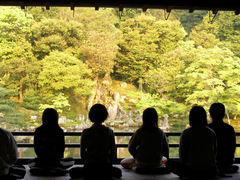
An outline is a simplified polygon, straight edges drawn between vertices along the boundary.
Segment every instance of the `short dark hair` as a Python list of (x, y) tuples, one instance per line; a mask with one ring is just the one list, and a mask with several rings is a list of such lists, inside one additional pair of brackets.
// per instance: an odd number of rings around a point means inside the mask
[(107, 119), (108, 115), (108, 112), (105, 106), (101, 104), (96, 104), (92, 106), (89, 112), (89, 119), (93, 122), (98, 122), (102, 123), (103, 122)]
[(195, 106), (191, 109), (189, 117), (189, 122), (190, 126), (195, 127), (199, 127), (208, 125), (207, 124), (207, 117), (205, 109), (201, 106)]
[(57, 111), (53, 108), (46, 108), (43, 113), (42, 115), (42, 119), (43, 125), (54, 127), (58, 126), (58, 120), (59, 116)]
[(211, 116), (213, 120), (222, 120), (224, 118), (225, 114), (225, 106), (221, 103), (213, 103), (210, 107), (209, 111)]

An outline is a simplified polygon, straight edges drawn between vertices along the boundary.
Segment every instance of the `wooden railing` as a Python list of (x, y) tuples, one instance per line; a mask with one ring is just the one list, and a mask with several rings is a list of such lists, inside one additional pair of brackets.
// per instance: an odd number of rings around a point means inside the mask
[[(34, 132), (12, 132), (12, 133), (15, 137), (18, 136), (34, 136)], [(32, 143), (18, 143), (18, 147), (21, 148), (30, 148), (34, 147), (34, 144)], [(133, 132), (114, 132), (115, 136), (132, 136), (133, 134)], [(70, 148), (80, 148), (80, 143), (67, 143), (66, 142), (65, 147)], [(179, 132), (165, 132), (167, 137), (171, 137), (176, 136), (174, 137), (178, 137), (182, 134)], [(65, 137), (68, 136), (81, 136), (82, 134), (82, 132), (65, 132)], [(118, 144), (120, 143), (116, 144), (116, 148), (127, 148), (128, 146), (128, 144), (124, 143)], [(19, 160), (18, 162), (25, 165), (30, 158), (19, 158)], [(178, 148), (180, 144), (176, 143), (169, 143), (169, 148)], [(77, 164), (82, 163), (80, 158), (74, 158)], [(235, 157), (235, 161), (236, 163), (240, 163), (240, 157)], [(114, 163), (118, 163), (120, 162), (122, 158), (117, 158), (117, 161)], [(178, 157), (170, 157), (170, 159), (178, 159)], [(235, 136), (240, 136), (240, 132), (239, 132), (235, 134), (237, 135)], [(240, 147), (240, 143), (237, 143), (237, 147)]]

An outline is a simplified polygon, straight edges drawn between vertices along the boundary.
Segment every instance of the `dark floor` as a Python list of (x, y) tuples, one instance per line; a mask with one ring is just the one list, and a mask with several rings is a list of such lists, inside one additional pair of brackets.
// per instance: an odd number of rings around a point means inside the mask
[[(121, 179), (122, 180), (171, 180), (179, 180), (181, 179), (177, 176), (171, 173), (170, 174), (158, 175), (144, 175), (138, 174), (130, 170), (124, 169), (119, 165), (115, 165), (120, 168), (121, 168), (123, 175)], [(71, 179), (69, 175), (57, 177), (41, 177), (33, 176), (30, 174), (28, 166), (26, 166), (27, 168), (27, 173), (24, 179), (25, 180), (69, 180)], [(240, 180), (240, 172), (228, 175), (233, 177), (219, 178), (221, 177), (215, 178), (210, 179), (213, 180)], [(197, 179), (203, 179), (201, 178), (194, 178)], [(237, 165), (240, 166), (240, 164)]]

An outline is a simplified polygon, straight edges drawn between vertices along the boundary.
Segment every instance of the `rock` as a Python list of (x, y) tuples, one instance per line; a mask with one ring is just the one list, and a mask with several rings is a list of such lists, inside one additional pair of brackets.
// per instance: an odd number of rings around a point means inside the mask
[(137, 101), (137, 99), (129, 99), (129, 102), (134, 103), (138, 102)]
[(37, 116), (32, 116), (31, 115), (30, 120), (33, 120), (35, 122), (37, 120)]
[(59, 123), (66, 123), (66, 118), (67, 120), (66, 116), (60, 116), (59, 119)]
[(127, 83), (125, 82), (121, 82), (120, 85), (120, 87), (126, 88), (127, 87)]

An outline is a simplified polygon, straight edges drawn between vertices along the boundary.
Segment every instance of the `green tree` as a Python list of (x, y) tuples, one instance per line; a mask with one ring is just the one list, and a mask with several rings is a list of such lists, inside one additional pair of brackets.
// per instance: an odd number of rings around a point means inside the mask
[(120, 28), (123, 33), (123, 38), (119, 45), (120, 49), (119, 53), (117, 55), (115, 66), (115, 72), (117, 76), (123, 80), (130, 82), (134, 82), (138, 81), (140, 89), (144, 81), (144, 77), (145, 77), (149, 69), (155, 70), (161, 61), (160, 59), (160, 55), (165, 53), (171, 51), (177, 47), (179, 41), (183, 39), (186, 34), (184, 30), (178, 21), (165, 21), (161, 20), (157, 21), (153, 16), (148, 16), (143, 14), (132, 19), (129, 19), (121, 23), (121, 27)]
[(57, 17), (57, 15), (61, 8), (57, 7), (52, 7), (50, 8), (52, 9), (48, 10), (47, 11), (45, 7), (39, 7), (31, 6), (27, 6), (29, 7), (25, 7), (27, 12), (33, 16), (35, 22), (36, 21), (38, 22), (45, 18), (53, 18)]
[(178, 86), (178, 90), (185, 89), (189, 90), (185, 100), (187, 104), (191, 106), (195, 104), (202, 105), (208, 107), (214, 102), (220, 101), (223, 102), (231, 102), (235, 107), (239, 105), (238, 95), (240, 92), (238, 88), (240, 82), (237, 78), (240, 74), (240, 59), (233, 54), (229, 49), (216, 47), (208, 49), (198, 48), (195, 56), (192, 63), (177, 77), (183, 81)]
[(155, 94), (143, 93), (141, 92), (136, 95), (138, 95), (140, 100), (139, 101), (136, 105), (137, 109), (142, 112), (145, 109), (149, 107), (154, 107), (157, 111), (160, 116), (164, 116), (162, 115), (167, 114), (173, 113), (174, 114), (178, 114), (182, 113), (183, 114), (187, 113), (187, 109), (185, 105), (181, 103), (177, 103), (177, 102), (171, 100), (167, 100), (159, 97), (159, 94)]
[(142, 86), (142, 79), (144, 75), (147, 70), (158, 57), (157, 51), (158, 45), (154, 41), (158, 38), (153, 29), (153, 25), (155, 21), (155, 17), (142, 15), (133, 19), (129, 19), (121, 23), (121, 30), (123, 33), (123, 40), (119, 43), (120, 50), (117, 56), (115, 66), (115, 72), (117, 76), (126, 81), (131, 82), (138, 81), (139, 85)]
[(1, 87), (0, 88), (0, 104), (1, 122), (3, 122), (17, 125), (21, 128), (27, 124), (24, 121), (23, 123), (23, 118), (24, 114), (22, 113), (17, 113), (13, 111), (16, 109), (16, 105), (15, 105), (14, 101), (10, 100), (9, 93), (5, 88)]
[(5, 88), (1, 87), (0, 88), (0, 113), (2, 113), (5, 117), (6, 113), (11, 112), (15, 109), (15, 106), (14, 102), (9, 100), (8, 98), (9, 98), (8, 96), (9, 94)]
[(194, 43), (193, 41), (185, 41), (187, 42), (181, 41), (183, 42), (179, 42), (179, 44), (177, 48), (162, 55), (158, 61), (158, 63), (155, 68), (150, 68), (148, 72), (146, 74), (144, 78), (145, 88), (149, 93), (157, 93), (161, 97), (165, 96), (165, 98), (168, 97), (168, 99), (172, 98), (176, 100), (179, 99), (175, 96), (178, 92), (177, 90), (176, 92), (177, 80), (177, 75), (181, 73), (192, 60), (193, 57), (195, 52)]
[(119, 40), (121, 37), (121, 32), (117, 29), (115, 25), (117, 21), (117, 17), (114, 14), (114, 9), (100, 9), (97, 11), (94, 10), (94, 8), (82, 8), (75, 11), (74, 19), (84, 25), (83, 29), (88, 40), (81, 48), (83, 55), (87, 58), (85, 62), (92, 71), (93, 74), (96, 81), (100, 75), (105, 75), (107, 78), (113, 71), (114, 59), (119, 48), (117, 45)]
[(56, 109), (59, 113), (62, 113), (64, 108), (69, 107), (70, 105), (67, 99), (64, 95), (65, 94), (61, 93), (59, 95), (52, 99), (52, 101), (48, 103), (52, 103), (50, 104), (40, 104), (40, 107), (39, 108), (42, 113), (46, 108), (52, 108)]
[(0, 42), (15, 42), (23, 40), (21, 39), (25, 39), (29, 36), (30, 30), (30, 25), (32, 22), (33, 18), (30, 14), (26, 13), (26, 15), (20, 8), (14, 7), (0, 7), (1, 14), (0, 15)]
[(218, 31), (218, 24), (217, 22), (209, 23), (209, 17), (207, 16), (206, 15), (203, 19), (202, 23), (196, 26), (192, 30), (189, 35), (188, 39), (194, 41), (196, 47), (201, 46), (205, 48), (212, 48), (217, 45), (220, 41), (219, 40), (216, 36), (216, 35)]
[(78, 97), (84, 97), (88, 96), (92, 92), (88, 91), (91, 89), (92, 83), (91, 79), (89, 78), (91, 75), (91, 71), (87, 68), (85, 64), (75, 57), (64, 52), (54, 51), (47, 56), (42, 60), (42, 68), (40, 73), (38, 77), (38, 84), (42, 94), (46, 97), (56, 96), (60, 93), (64, 93), (67, 96), (72, 95)]
[(235, 54), (239, 57), (240, 57), (240, 17), (235, 15), (233, 12), (222, 12), (217, 19), (217, 23), (219, 24), (219, 27), (217, 35), (222, 42), (221, 41), (221, 46), (223, 47), (227, 47)]
[(24, 84), (24, 82), (27, 78), (29, 82), (30, 81), (33, 80), (34, 83), (34, 79), (30, 79), (29, 80), (27, 75), (30, 74), (35, 73), (33, 70), (37, 67), (31, 68), (34, 64), (35, 59), (33, 55), (31, 50), (31, 46), (28, 42), (23, 40), (15, 43), (0, 43), (1, 51), (0, 53), (2, 58), (0, 63), (1, 71), (3, 77), (3, 81), (5, 81), (5, 85), (7, 88), (18, 92), (18, 100), (19, 102), (23, 102), (23, 94), (24, 88), (30, 84)]
[(82, 31), (82, 24), (72, 21), (67, 22), (67, 21), (55, 19), (49, 19), (43, 18), (40, 22), (36, 22), (31, 26), (31, 30), (32, 34), (30, 39), (33, 47), (33, 52), (38, 59), (40, 60), (42, 59), (51, 52), (55, 50), (61, 51), (65, 51), (68, 47), (69, 48), (79, 49), (85, 39), (84, 35)]
[(208, 11), (194, 11), (193, 13), (189, 13), (189, 11), (187, 10), (173, 10), (172, 13), (177, 19), (179, 19), (186, 32), (189, 34), (194, 27), (202, 23), (203, 17), (206, 16), (207, 12)]
[(0, 52), (1, 60), (0, 58), (1, 74), (2, 80), (5, 81), (4, 86), (8, 88), (9, 90), (17, 92), (19, 102), (23, 102), (24, 80), (30, 71), (32, 63), (35, 59), (31, 51), (31, 46), (27, 40), (29, 36), (30, 32), (30, 25), (32, 21), (32, 16), (23, 12), (20, 8), (12, 7), (1, 7), (0, 24)]

